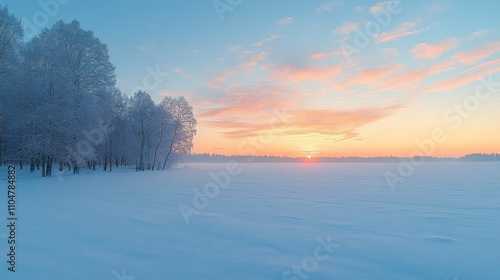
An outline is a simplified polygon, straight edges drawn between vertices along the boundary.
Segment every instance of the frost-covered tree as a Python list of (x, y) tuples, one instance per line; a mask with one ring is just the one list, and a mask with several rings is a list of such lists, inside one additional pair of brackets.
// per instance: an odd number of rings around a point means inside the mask
[(152, 141), (151, 137), (154, 130), (155, 104), (150, 95), (143, 91), (137, 91), (131, 101), (131, 106), (129, 114), (129, 121), (132, 135), (136, 143), (137, 160), (136, 167), (137, 170), (141, 171), (145, 170), (145, 161), (148, 157)]
[(160, 105), (163, 109), (171, 115), (172, 119), (170, 123), (170, 131), (166, 144), (166, 149), (162, 168), (165, 169), (171, 158), (175, 155), (181, 154), (186, 154), (190, 152), (193, 146), (192, 142), (196, 133), (196, 124), (197, 122), (194, 116), (192, 108), (184, 97), (173, 98), (167, 96), (162, 101)]
[(13, 116), (13, 109), (12, 104), (17, 93), (17, 85), (19, 85), (20, 77), (18, 72), (19, 62), (19, 51), (22, 47), (23, 31), (20, 20), (10, 13), (7, 7), (0, 6), (0, 165), (4, 164), (7, 159), (7, 127), (9, 123), (16, 120), (9, 119), (7, 115)]
[(23, 164), (29, 163), (31, 172), (40, 169), (43, 176), (52, 176), (53, 164), (59, 164), (59, 169), (67, 168), (77, 174), (82, 167), (96, 169), (96, 165), (102, 165), (104, 170), (112, 170), (113, 166), (136, 164), (136, 170), (164, 169), (176, 156), (190, 152), (196, 123), (190, 106), (184, 98), (165, 98), (161, 104), (156, 105), (148, 93), (140, 91), (130, 98), (122, 94), (116, 86), (114, 67), (110, 61), (107, 47), (90, 31), (82, 29), (77, 20), (67, 23), (59, 21), (50, 28), (46, 28), (28, 42), (23, 42), (23, 30), (19, 21), (4, 7), (0, 7), (0, 164), (7, 162)]
[(112, 110), (110, 102), (115, 86), (115, 79), (114, 68), (109, 59), (107, 47), (96, 38), (91, 31), (86, 31), (80, 28), (78, 21), (67, 23), (60, 21), (49, 29), (45, 29), (37, 36), (27, 43), (24, 59), (25, 76), (29, 76), (29, 82), (25, 87), (23, 97), (31, 103), (33, 113), (24, 120), (24, 125), (35, 129), (27, 132), (31, 140), (23, 150), (28, 151), (31, 161), (40, 161), (42, 168), (42, 176), (51, 176), (52, 165), (56, 160), (62, 163), (72, 164), (74, 172), (78, 172), (80, 167), (97, 158), (94, 147), (74, 152), (85, 139), (85, 133), (97, 127), (110, 124), (111, 116), (105, 112)]

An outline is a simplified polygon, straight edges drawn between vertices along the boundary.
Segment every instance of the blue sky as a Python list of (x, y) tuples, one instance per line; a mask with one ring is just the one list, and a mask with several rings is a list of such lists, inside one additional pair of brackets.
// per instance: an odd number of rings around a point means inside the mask
[[(218, 1), (218, 5), (229, 5), (221, 20), (212, 1), (109, 1), (51, 0), (47, 1), (3, 1), (15, 15), (31, 22), (37, 27), (48, 27), (58, 20), (80, 20), (82, 28), (92, 30), (110, 49), (111, 60), (116, 67), (118, 85), (124, 93), (131, 95), (134, 90), (144, 86), (144, 80), (150, 81), (149, 72), (156, 69), (164, 74), (146, 89), (157, 102), (165, 95), (184, 95), (193, 106), (199, 122), (194, 152), (242, 153), (241, 147), (250, 138), (266, 132), (266, 121), (272, 118), (271, 111), (287, 109), (289, 120), (273, 127), (273, 142), (260, 144), (256, 150), (260, 153), (287, 155), (406, 155), (415, 149), (415, 141), (429, 134), (433, 127), (450, 125), (441, 117), (453, 104), (462, 102), (477, 87), (477, 77), (498, 76), (499, 38), (498, 4), (494, 1), (306, 1), (302, 0), (284, 1)], [(499, 120), (497, 93), (483, 102), (469, 123), (477, 123), (454, 131), (449, 140), (434, 155), (455, 155), (476, 151), (499, 151), (499, 135), (488, 132)], [(358, 34), (366, 35), (369, 41), (365, 46), (355, 45)], [(357, 53), (346, 55), (345, 45), (356, 46)], [(388, 15), (392, 18), (383, 27), (377, 19)], [(43, 18), (43, 13), (48, 14), (46, 25), (35, 23)], [(484, 136), (473, 141), (468, 137), (471, 133)], [(50, 3), (51, 11), (44, 11), (44, 3)], [(366, 25), (376, 29), (373, 33), (366, 32)]]

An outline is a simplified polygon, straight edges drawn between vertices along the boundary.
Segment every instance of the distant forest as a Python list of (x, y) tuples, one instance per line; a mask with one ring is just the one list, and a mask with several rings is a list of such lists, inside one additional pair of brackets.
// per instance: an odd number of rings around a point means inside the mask
[[(304, 157), (290, 157), (268, 156), (253, 156), (249, 155), (245, 156), (230, 156), (224, 155), (203, 153), (205, 154), (193, 154), (189, 155), (185, 158), (187, 162), (226, 162), (230, 160), (234, 160), (242, 163), (247, 162), (303, 162), (320, 163), (343, 162), (361, 163), (376, 162), (399, 163), (401, 159), (408, 159), (410, 158), (398, 157), (321, 157), (314, 157), (310, 158)], [(418, 160), (423, 160), (427, 162), (487, 162), (500, 161), (500, 154), (490, 154), (474, 153), (459, 158), (445, 157), (418, 157)]]
[(51, 176), (54, 164), (61, 170), (67, 169), (79, 174), (80, 168), (112, 170), (114, 166), (135, 165), (137, 171), (164, 169), (174, 163), (180, 156), (190, 153), (196, 130), (196, 122), (192, 108), (184, 98), (167, 96), (157, 105), (146, 91), (139, 90), (131, 97), (122, 93), (116, 84), (115, 67), (110, 61), (107, 45), (103, 44), (90, 30), (83, 30), (78, 21), (67, 22), (59, 21), (49, 28), (43, 29), (40, 34), (26, 41), (21, 23), (6, 7), (0, 6), (0, 164), (15, 163), (22, 169), (24, 164), (33, 172), (41, 169), (42, 176)]

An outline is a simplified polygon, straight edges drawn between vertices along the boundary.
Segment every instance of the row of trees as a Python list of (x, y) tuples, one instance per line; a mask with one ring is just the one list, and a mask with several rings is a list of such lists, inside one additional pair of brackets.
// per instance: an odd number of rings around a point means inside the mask
[(115, 69), (109, 58), (108, 49), (91, 31), (83, 30), (77, 20), (67, 23), (60, 21), (50, 28), (46, 28), (37, 36), (25, 43), (21, 22), (7, 8), (0, 6), (0, 164), (10, 163), (29, 164), (31, 171), (42, 169), (42, 176), (51, 176), (54, 163), (61, 169), (68, 168), (77, 174), (82, 167), (95, 169), (96, 165), (111, 171), (114, 166), (135, 164), (136, 170), (155, 169), (164, 169), (175, 162), (181, 155), (189, 153), (196, 130), (196, 122), (191, 107), (183, 97), (166, 97), (157, 105), (148, 93), (139, 90), (132, 98), (122, 94), (116, 86)]

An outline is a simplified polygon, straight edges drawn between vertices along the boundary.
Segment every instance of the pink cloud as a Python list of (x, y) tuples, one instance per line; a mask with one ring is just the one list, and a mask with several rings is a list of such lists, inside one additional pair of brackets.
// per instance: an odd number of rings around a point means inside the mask
[(261, 47), (268, 43), (278, 39), (280, 39), (284, 37), (280, 35), (272, 35), (263, 40), (255, 43), (254, 44), (255, 47)]
[(327, 59), (333, 57), (343, 56), (344, 55), (342, 51), (332, 51), (334, 52), (322, 53), (316, 53), (311, 55), (310, 58), (310, 59), (314, 60)]
[(212, 88), (218, 88), (224, 85), (226, 78), (222, 76), (216, 76), (210, 80), (207, 84), (207, 87)]
[[(280, 135), (293, 136), (323, 135), (327, 139), (334, 141), (340, 141), (348, 139), (359, 138), (358, 128), (391, 115), (397, 112), (403, 106), (391, 106), (393, 107), (375, 108), (367, 108), (342, 111), (332, 110), (286, 110), (285, 119), (280, 122), (273, 123), (272, 128), (273, 132)], [(228, 138), (236, 139), (250, 137), (259, 135), (263, 131), (270, 129), (269, 118), (264, 120), (257, 117), (257, 112), (251, 120), (234, 120), (234, 118), (220, 119), (215, 120), (209, 123), (211, 126), (222, 129), (221, 134)]]
[(455, 75), (451, 78), (446, 79), (435, 82), (428, 86), (422, 87), (424, 80), (439, 74), (456, 70), (463, 66), (472, 65), (500, 51), (500, 41), (492, 41), (472, 49), (458, 53), (447, 59), (429, 66), (415, 69), (396, 75), (384, 81), (383, 82), (380, 91), (409, 90), (419, 93), (440, 92), (452, 89), (469, 83), (477, 80), (478, 76), (483, 76), (488, 75), (500, 70), (497, 66), (499, 61), (497, 59), (483, 63), (471, 68), (464, 70), (460, 75)]
[(460, 42), (456, 37), (452, 37), (447, 39), (440, 41), (434, 44), (429, 44), (424, 42), (417, 45), (412, 49), (410, 51), (416, 59), (433, 59), (439, 57), (444, 54), (444, 53), (457, 48), (460, 44)]
[(403, 107), (401, 105), (381, 108), (366, 108), (340, 111), (336, 110), (291, 110), (287, 111), (289, 118), (289, 122), (281, 128), (285, 134), (292, 136), (312, 135), (323, 135), (328, 137), (337, 141), (355, 138), (359, 136), (357, 129), (367, 124), (384, 118), (393, 114)]
[(333, 31), (334, 34), (341, 35), (346, 35), (354, 33), (358, 28), (358, 23), (354, 22), (347, 22), (345, 23), (339, 27), (338, 27), (334, 30)]
[(173, 67), (171, 70), (171, 72), (178, 74), (186, 78), (190, 78), (191, 76), (182, 69), (178, 67)]
[(200, 117), (204, 118), (209, 117), (217, 117), (226, 116), (247, 118), (258, 111), (262, 111), (263, 114), (267, 114), (272, 111), (273, 108), (279, 108), (293, 104), (300, 95), (298, 92), (289, 90), (277, 85), (262, 84), (258, 85), (247, 86), (237, 85), (231, 85), (221, 89), (222, 97), (207, 104), (209, 108), (201, 108), (201, 112)]
[(272, 79), (276, 79), (283, 83), (288, 84), (293, 83), (297, 83), (305, 81), (322, 81), (327, 82), (334, 77), (341, 73), (341, 68), (338, 66), (333, 66), (316, 68), (312, 67), (299, 67), (289, 65), (285, 66), (272, 66), (268, 68), (271, 72)]
[(489, 61), (463, 71), (459, 74), (447, 79), (441, 80), (432, 84), (424, 89), (423, 93), (443, 92), (447, 91), (478, 81), (482, 77), (486, 77), (493, 74), (500, 72), (500, 59), (494, 59), (496, 60)]
[(259, 62), (264, 60), (268, 57), (269, 53), (264, 51), (262, 51), (255, 55), (251, 56), (251, 57), (246, 59), (240, 64), (240, 68), (247, 69), (251, 69), (255, 67)]
[(477, 65), (468, 69), (464, 70), (463, 73), (479, 71), (487, 68), (491, 68), (498, 67), (500, 64), (500, 58), (497, 58)]
[(376, 43), (382, 43), (396, 40), (402, 37), (417, 34), (424, 31), (429, 29), (438, 24), (439, 23), (432, 23), (430, 26), (418, 28), (418, 26), (422, 20), (418, 20), (413, 22), (403, 22), (396, 30), (388, 32), (383, 32), (379, 34), (375, 34), (373, 37)]
[(463, 64), (468, 65), (473, 64), (490, 56), (500, 51), (500, 41), (491, 41), (473, 49), (458, 53), (452, 56), (451, 59), (459, 62)]
[(255, 60), (250, 60), (252, 61), (247, 61), (240, 64), (240, 68), (248, 69), (253, 68), (257, 65), (257, 61)]
[(380, 13), (380, 12), (388, 10), (390, 7), (394, 5), (394, 6), (399, 4), (399, 1), (384, 1), (378, 3), (374, 6), (371, 7), (370, 10), (373, 13)]
[(381, 82), (380, 85), (383, 87), (378, 91), (411, 90), (416, 91), (423, 83), (426, 78), (431, 77), (438, 74), (448, 72), (452, 70), (456, 69), (456, 62), (450, 60), (446, 60), (441, 62), (434, 64), (428, 67), (419, 68), (410, 70), (393, 76)]
[(386, 65), (378, 67), (365, 69), (361, 70), (354, 76), (348, 78), (347, 82), (343, 83), (336, 84), (341, 88), (345, 88), (350, 86), (361, 85), (370, 88), (376, 86), (386, 79), (398, 72), (402, 70), (405, 67), (402, 65)]

